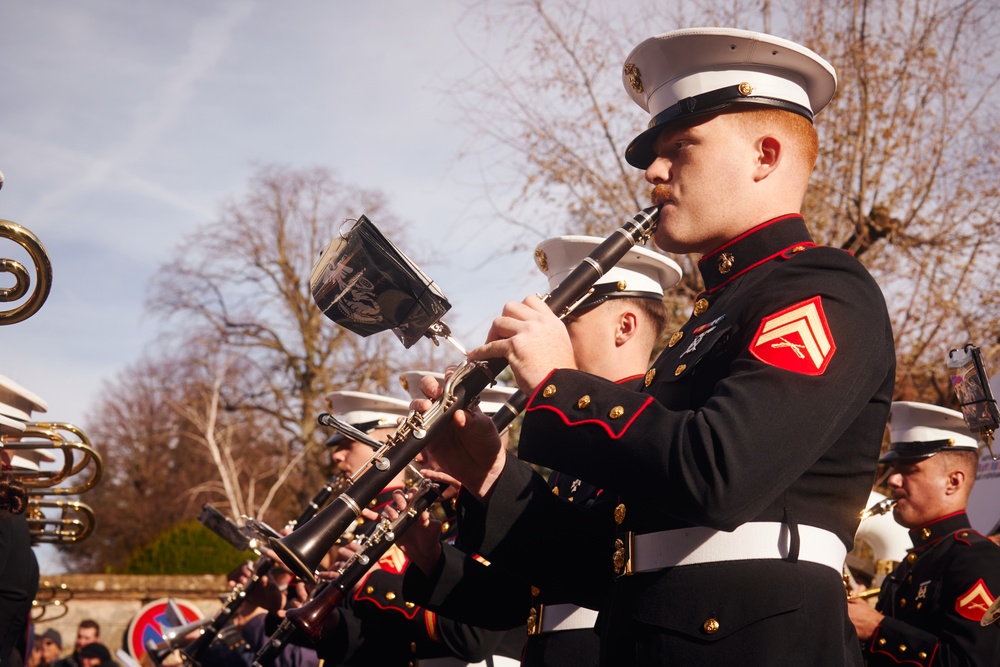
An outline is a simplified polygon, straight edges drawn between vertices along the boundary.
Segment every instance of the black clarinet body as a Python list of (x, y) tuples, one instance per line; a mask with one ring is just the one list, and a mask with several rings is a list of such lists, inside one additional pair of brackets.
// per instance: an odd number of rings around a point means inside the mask
[[(273, 559), (267, 556), (261, 556), (254, 565), (250, 580), (244, 585), (237, 585), (214, 616), (212, 622), (203, 627), (198, 637), (188, 645), (180, 649), (184, 661), (196, 666), (200, 665), (200, 658), (224, 628), (236, 614), (247, 594), (255, 589), (276, 563)], [(341, 484), (343, 477), (338, 473), (328, 479), (322, 488), (314, 496), (292, 524), (293, 531), (309, 522), (325, 504)]]
[(315, 642), (323, 638), (326, 621), (330, 614), (363, 578), (373, 564), (391, 548), (397, 538), (413, 525), (423, 511), (431, 506), (440, 496), (440, 486), (427, 480), (420, 480), (417, 492), (409, 501), (406, 509), (393, 522), (384, 517), (375, 527), (371, 533), (363, 537), (358, 551), (338, 569), (337, 578), (319, 585), (315, 588), (309, 601), (300, 607), (287, 610), (285, 618), (257, 653), (252, 667), (265, 667), (271, 664), (284, 647), (293, 632), (300, 630)]

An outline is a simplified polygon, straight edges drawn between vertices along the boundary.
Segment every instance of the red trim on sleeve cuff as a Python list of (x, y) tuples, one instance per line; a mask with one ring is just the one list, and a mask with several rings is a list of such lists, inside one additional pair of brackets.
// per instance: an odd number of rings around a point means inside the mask
[(628, 421), (623, 423), (623, 427), (617, 435), (605, 421), (594, 419), (590, 419), (574, 421), (569, 418), (562, 410), (550, 405), (537, 405), (529, 408), (528, 412), (540, 410), (548, 410), (553, 412), (559, 416), (565, 425), (573, 427), (586, 424), (592, 424), (602, 427), (612, 439), (620, 439), (645, 408), (654, 400), (650, 395), (639, 407), (634, 414)]

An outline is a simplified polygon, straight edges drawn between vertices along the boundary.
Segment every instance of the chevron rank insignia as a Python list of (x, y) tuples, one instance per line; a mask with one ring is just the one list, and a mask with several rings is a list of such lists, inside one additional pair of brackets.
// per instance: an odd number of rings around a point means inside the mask
[(957, 598), (955, 604), (956, 612), (962, 616), (974, 622), (979, 622), (995, 600), (981, 578), (967, 592)]
[(763, 319), (750, 346), (750, 352), (757, 358), (767, 364), (790, 371), (813, 376), (823, 374), (834, 354), (836, 347), (822, 305), (821, 298), (817, 296), (793, 305)]

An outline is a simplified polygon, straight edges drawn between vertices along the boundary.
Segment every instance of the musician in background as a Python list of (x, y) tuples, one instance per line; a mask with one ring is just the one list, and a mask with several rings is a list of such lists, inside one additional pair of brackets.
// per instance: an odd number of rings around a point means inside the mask
[[(415, 567), (408, 569), (403, 592), (445, 615), (473, 620), (488, 627), (511, 628), (523, 625), (528, 617), (527, 640), (521, 662), (522, 667), (584, 667), (597, 664), (599, 656), (598, 637), (594, 629), (598, 612), (569, 603), (535, 588), (529, 598), (530, 582), (514, 577), (500, 566), (484, 566), (478, 559), (444, 543), (428, 541), (430, 550), (413, 557)], [(564, 319), (579, 369), (624, 385), (642, 386), (655, 343), (665, 327), (667, 316), (663, 303), (664, 292), (678, 283), (683, 272), (673, 260), (647, 249), (636, 247), (595, 283), (595, 290)], [(563, 278), (604, 240), (596, 237), (559, 236), (540, 243), (535, 252), (536, 262), (554, 290)], [(570, 476), (552, 470), (548, 481), (553, 493), (580, 506), (590, 506), (600, 494), (600, 489)], [(420, 397), (415, 379), (407, 382), (414, 398)], [(409, 542), (407, 533), (399, 542), (408, 555)], [(568, 557), (573, 558), (573, 544), (563, 546)]]
[[(649, 126), (630, 143), (624, 158), (644, 171), (660, 214), (653, 240), (666, 252), (697, 253), (705, 290), (653, 366), (645, 387), (623, 386), (579, 370), (566, 329), (539, 297), (505, 305), (484, 345), (469, 352), (470, 359), (507, 358), (519, 388), (529, 396), (517, 453), (522, 459), (581, 479), (605, 490), (589, 511), (556, 498), (529, 466), (503, 451), (490, 422), (474, 411), (456, 411), (452, 429), (429, 443), (434, 457), (464, 485), (459, 504), (460, 543), (496, 564), (512, 569), (550, 593), (600, 610), (602, 665), (861, 665), (862, 657), (849, 615), (840, 572), (872, 483), (894, 384), (893, 335), (881, 290), (861, 264), (841, 249), (816, 247), (800, 213), (819, 145), (811, 120), (833, 97), (837, 81), (832, 67), (808, 48), (767, 35), (715, 27), (670, 32), (642, 42), (623, 63), (625, 90), (651, 117)], [(426, 393), (436, 397), (441, 389), (429, 380)], [(571, 559), (564, 556), (567, 544), (576, 545)]]
[(864, 646), (869, 667), (905, 664), (948, 667), (956, 665), (995, 666), (1000, 658), (1000, 631), (994, 626), (981, 627), (979, 621), (1000, 592), (1000, 548), (971, 528), (965, 510), (979, 464), (979, 444), (970, 432), (960, 412), (922, 403), (894, 402), (889, 423), (892, 446), (879, 461), (892, 465), (887, 481), (896, 504), (892, 514), (899, 524), (909, 529), (913, 547), (901, 564), (883, 581), (876, 608), (856, 599), (849, 604), (850, 617)]
[[(11, 475), (11, 454), (0, 446), (0, 465), (4, 469), (0, 474), (0, 665), (22, 666), (28, 658), (28, 636), (32, 604), (37, 592), (39, 573), (38, 563), (32, 548), (30, 532), (25, 514), (28, 498), (25, 486)], [(59, 657), (57, 649), (52, 659)], [(0, 425), (0, 432), (8, 427)]]
[[(325, 665), (365, 666), (404, 665), (416, 660), (425, 665), (438, 658), (457, 659), (471, 663), (480, 661), (502, 650), (499, 646), (504, 633), (488, 631), (441, 617), (406, 600), (402, 592), (403, 574), (409, 564), (404, 554), (395, 546), (378, 560), (341, 605), (325, 620), (326, 634), (314, 648)], [(326, 396), (331, 413), (376, 440), (381, 440), (396, 429), (396, 420), (409, 412), (409, 403), (403, 400), (355, 391), (338, 391)], [(367, 445), (337, 433), (326, 442), (333, 449), (331, 458), (340, 472), (347, 476), (353, 475), (370, 460), (373, 450)], [(404, 489), (404, 470), (365, 508), (376, 514), (392, 501), (394, 491)], [(336, 557), (347, 558), (354, 550), (343, 547), (330, 554), (321, 566), (334, 570)], [(355, 536), (367, 533), (376, 524), (361, 516), (351, 530)], [(277, 625), (276, 615), (269, 614), (265, 631), (272, 633)], [(313, 644), (303, 637), (293, 635), (291, 642)]]

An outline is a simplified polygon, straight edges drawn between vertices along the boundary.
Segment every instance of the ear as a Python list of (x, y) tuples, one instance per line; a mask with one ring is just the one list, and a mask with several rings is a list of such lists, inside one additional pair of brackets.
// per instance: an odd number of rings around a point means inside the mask
[(783, 148), (780, 141), (776, 136), (770, 135), (766, 135), (758, 139), (756, 146), (757, 158), (754, 173), (754, 177), (756, 181), (763, 180), (771, 173), (776, 170), (781, 160)]
[(629, 310), (625, 310), (619, 315), (615, 338), (615, 342), (616, 346), (621, 346), (633, 337), (638, 332), (638, 318), (635, 313)]
[(945, 491), (946, 495), (951, 495), (959, 491), (964, 488), (966, 481), (966, 475), (964, 471), (960, 469), (955, 469), (947, 473), (945, 481)]

